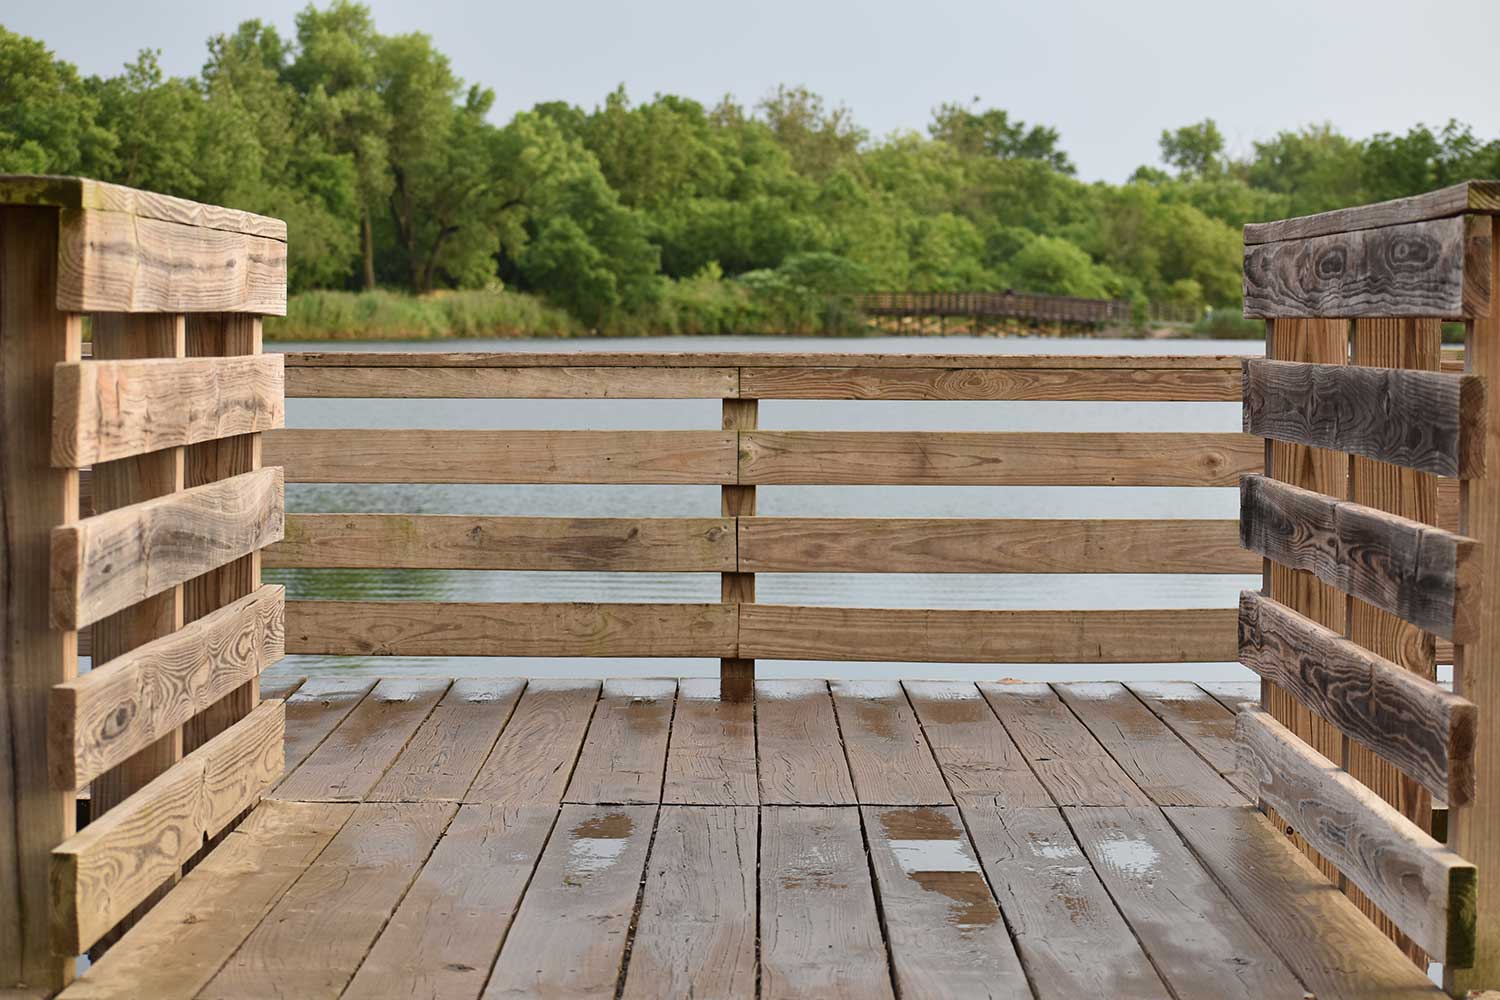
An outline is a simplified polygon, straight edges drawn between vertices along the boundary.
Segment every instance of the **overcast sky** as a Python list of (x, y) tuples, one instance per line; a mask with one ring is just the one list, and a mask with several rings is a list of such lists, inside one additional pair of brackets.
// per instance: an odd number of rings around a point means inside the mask
[[(976, 98), (1027, 120), (1056, 126), (1085, 179), (1122, 180), (1140, 163), (1155, 162), (1160, 130), (1212, 116), (1236, 152), (1278, 130), (1326, 120), (1355, 137), (1458, 117), (1486, 136), (1500, 136), (1500, 0), (968, 0), (866, 0), (862, 3), (778, 0), (732, 5), (703, 0), (468, 2), (457, 0), (370, 0), (379, 31), (430, 33), (464, 79), (494, 88), (498, 123), (539, 101), (561, 99), (591, 108), (620, 82), (638, 99), (669, 91), (712, 103), (727, 92), (752, 105), (779, 82), (800, 83), (852, 109), (857, 121), (877, 136), (901, 129), (923, 129), (939, 102)], [(169, 73), (195, 74), (204, 62), (206, 38), (253, 16), (270, 21), (290, 35), (299, 0), (0, 0), (0, 24), (41, 39), (85, 73), (113, 74), (142, 47), (159, 48)]]

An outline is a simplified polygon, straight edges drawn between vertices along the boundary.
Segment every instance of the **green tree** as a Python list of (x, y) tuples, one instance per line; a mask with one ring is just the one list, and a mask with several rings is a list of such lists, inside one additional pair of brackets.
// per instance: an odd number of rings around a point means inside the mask
[[(933, 138), (947, 143), (967, 155), (992, 157), (1000, 159), (1028, 159), (1043, 162), (1060, 172), (1071, 175), (1075, 173), (1075, 168), (1066, 152), (1060, 148), (1060, 135), (1057, 130), (1046, 126), (1028, 126), (1020, 120), (1012, 120), (1008, 112), (994, 108), (978, 111), (950, 101), (935, 110), (928, 131)], [(976, 108), (979, 100), (976, 96), (973, 103)]]
[(1224, 139), (1213, 119), (1207, 118), (1200, 122), (1173, 130), (1165, 130), (1160, 134), (1159, 143), (1163, 162), (1176, 169), (1180, 177), (1207, 177), (1221, 172), (1223, 168)]
[(116, 137), (99, 122), (100, 110), (97, 96), (82, 83), (74, 66), (55, 58), (42, 42), (9, 31), (0, 25), (0, 172), (104, 175), (113, 171)]

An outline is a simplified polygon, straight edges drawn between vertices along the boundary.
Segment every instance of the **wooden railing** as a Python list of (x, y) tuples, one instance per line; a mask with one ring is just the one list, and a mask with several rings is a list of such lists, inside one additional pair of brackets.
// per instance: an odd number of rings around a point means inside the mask
[[(261, 316), (285, 311), (286, 229), (275, 220), (79, 179), (0, 176), (0, 504), (4, 517), (0, 606), (4, 653), (0, 711), (0, 993), (16, 986), (45, 995), (68, 982), (78, 954), (99, 943), (176, 875), (210, 839), (232, 825), (281, 771), (284, 717), (280, 701), (259, 703), (257, 676), (282, 655), (283, 588), (261, 586), (258, 549), (282, 536), (282, 471), (260, 465), (260, 433), (283, 423), (281, 358), (261, 354)], [(78, 634), (91, 626), (94, 670), (77, 675)], [(91, 823), (75, 833), (77, 793), (91, 785)], [(80, 517), (80, 469), (91, 467), (90, 516)], [(91, 317), (92, 357), (81, 361), (85, 315)]]
[(1030, 320), (1040, 322), (1089, 324), (1128, 324), (1132, 318), (1132, 305), (1126, 300), (1098, 299), (1024, 292), (1003, 291), (999, 292), (875, 292), (854, 295), (854, 305), (871, 317), (967, 317)]
[[(1265, 469), (1242, 486), (1241, 530), (1245, 546), (1268, 560), (1263, 590), (1242, 596), (1239, 657), (1263, 677), (1261, 706), (1239, 716), (1242, 762), (1259, 786), (1261, 802), (1298, 834), (1311, 854), (1401, 940), (1445, 963), (1448, 988), (1456, 993), (1500, 983), (1500, 838), (1493, 820), (1500, 794), (1500, 495), (1494, 476), (1500, 468), (1500, 396), (1486, 392), (1500, 377), (1500, 313), (1492, 306), (1500, 185), (1478, 181), (1413, 199), (1245, 228), (1245, 315), (1268, 320), (1267, 360), (1245, 363), (1244, 428), (1269, 440)], [(1466, 372), (1443, 372), (1440, 343), (1442, 320), (1466, 323)], [(1455, 695), (1434, 684), (1436, 637), (1455, 643)], [(1458, 530), (1440, 529), (1438, 476), (1458, 484)], [(1447, 845), (1429, 836), (1434, 795), (1448, 802)]]

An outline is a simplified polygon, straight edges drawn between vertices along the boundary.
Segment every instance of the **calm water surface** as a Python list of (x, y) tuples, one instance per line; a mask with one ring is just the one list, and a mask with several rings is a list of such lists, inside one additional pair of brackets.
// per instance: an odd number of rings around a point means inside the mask
[[(1084, 609), (1233, 607), (1241, 588), (1259, 585), (1259, 576), (1092, 575), (760, 574), (756, 597), (765, 603), (882, 607)], [(835, 516), (1232, 518), (1238, 513), (1236, 489), (1019, 487), (770, 487), (758, 490), (758, 513), (770, 515)], [(1085, 431), (1237, 431), (1241, 420), (1237, 403), (762, 401), (759, 419), (762, 428), (816, 430)], [(711, 602), (719, 600), (718, 574), (641, 574), (433, 571), (267, 570), (266, 581), (286, 583), (290, 599), (663, 602)], [(719, 516), (717, 486), (288, 485), (289, 511), (580, 516)], [(721, 418), (718, 400), (292, 400), (287, 403), (287, 425), (298, 427), (561, 429), (717, 429)], [(846, 353), (1103, 354), (1259, 354), (1259, 342), (947, 338), (838, 339), (698, 337), (619, 340), (274, 343), (273, 351), (780, 351)], [(588, 676), (715, 675), (717, 660), (326, 657), (289, 656), (273, 670), (278, 675), (425, 673), (450, 676)], [(758, 676), (1068, 679), (1250, 679), (1253, 675), (1234, 664), (1006, 665), (760, 661)]]

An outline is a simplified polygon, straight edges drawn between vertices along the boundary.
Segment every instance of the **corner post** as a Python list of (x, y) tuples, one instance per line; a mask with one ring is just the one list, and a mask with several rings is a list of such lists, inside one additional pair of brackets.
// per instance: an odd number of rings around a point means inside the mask
[[(752, 696), (755, 666), (754, 659), (721, 658), (721, 698), (728, 700), (747, 700)], [(755, 485), (723, 485), (721, 489), (721, 516), (736, 519), (734, 529), (738, 538), (738, 517), (755, 515), (756, 491)], [(722, 429), (729, 431), (755, 430), (758, 418), (758, 399), (733, 398), (722, 401)], [(755, 603), (755, 577), (753, 573), (727, 572), (721, 574), (721, 602), (728, 604)]]

